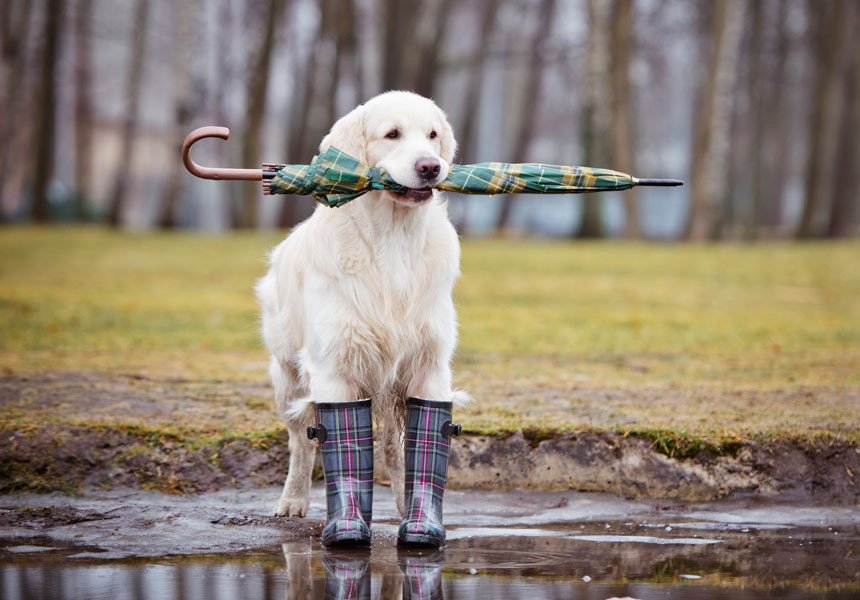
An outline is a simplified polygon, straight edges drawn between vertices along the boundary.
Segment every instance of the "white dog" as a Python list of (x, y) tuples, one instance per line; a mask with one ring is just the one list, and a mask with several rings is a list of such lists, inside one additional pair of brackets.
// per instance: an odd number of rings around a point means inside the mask
[(404, 474), (401, 421), (406, 397), (461, 401), (468, 398), (463, 392), (452, 392), (450, 362), (456, 343), (457, 327), (451, 289), (459, 273), (459, 240), (447, 216), (446, 206), (429, 187), (445, 179), (457, 145), (444, 113), (430, 100), (409, 92), (395, 91), (376, 96), (337, 121), (319, 146), (322, 153), (331, 145), (373, 166), (384, 168), (395, 181), (410, 189), (403, 194), (375, 190), (337, 209), (318, 205), (314, 213), (271, 252), (269, 272), (257, 283), (256, 292), (262, 308), (264, 342), (271, 354), (270, 369), (277, 409), (289, 428), (290, 465), (282, 495), (274, 509), (275, 515), (304, 516), (307, 511), (315, 444), (305, 436), (305, 428), (313, 422), (313, 402), (351, 401), (371, 397), (375, 422), (381, 425), (383, 455), (400, 512), (404, 510)]

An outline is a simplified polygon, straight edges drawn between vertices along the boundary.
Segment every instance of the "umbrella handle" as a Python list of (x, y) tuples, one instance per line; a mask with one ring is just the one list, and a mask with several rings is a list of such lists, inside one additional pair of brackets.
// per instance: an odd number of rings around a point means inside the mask
[(184, 140), (182, 147), (182, 161), (189, 172), (200, 178), (214, 180), (263, 180), (263, 169), (218, 168), (206, 167), (194, 162), (190, 156), (190, 151), (193, 144), (202, 139), (210, 137), (217, 137), (225, 140), (229, 139), (230, 132), (227, 127), (215, 126), (206, 126), (193, 130)]

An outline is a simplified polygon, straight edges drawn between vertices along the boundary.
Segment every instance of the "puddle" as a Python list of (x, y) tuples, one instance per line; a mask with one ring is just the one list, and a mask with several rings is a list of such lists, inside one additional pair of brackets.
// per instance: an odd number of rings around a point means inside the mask
[(265, 516), (277, 489), (257, 489), (181, 497), (129, 490), (115, 490), (74, 497), (55, 494), (0, 496), (0, 600), (103, 598), (140, 599), (175, 597), (185, 600), (327, 598), (385, 599), (394, 598), (472, 598), (675, 599), (860, 599), (860, 508), (853, 506), (817, 507), (751, 500), (691, 505), (624, 500), (602, 494), (522, 492), (457, 492), (446, 494), (447, 547), (441, 551), (399, 551), (395, 544), (399, 519), (389, 490), (375, 489), (372, 549), (330, 550), (320, 547), (318, 534), (324, 519), (324, 489), (315, 486), (308, 519), (284, 519)]
[(547, 529), (451, 527), (449, 544), (442, 550), (398, 550), (387, 533), (394, 523), (374, 524), (375, 540), (371, 549), (324, 550), (316, 537), (240, 552), (107, 560), (97, 548), (32, 540), (27, 545), (7, 539), (0, 550), (0, 597), (9, 600), (99, 598), (267, 599), (272, 598), (495, 598), (537, 598), (736, 599), (780, 598), (801, 599), (857, 599), (860, 592), (860, 532), (856, 527), (842, 528), (837, 536), (832, 528), (791, 527), (784, 530), (748, 524), (742, 529), (692, 522), (636, 523), (632, 522), (568, 523)]

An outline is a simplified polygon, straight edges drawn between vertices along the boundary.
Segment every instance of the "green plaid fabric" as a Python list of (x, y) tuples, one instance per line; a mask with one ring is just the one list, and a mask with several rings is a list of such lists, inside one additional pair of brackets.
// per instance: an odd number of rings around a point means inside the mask
[[(492, 162), (469, 165), (452, 165), (448, 177), (435, 187), (442, 191), (470, 194), (490, 195), (504, 193), (564, 194), (624, 190), (633, 187), (633, 178), (628, 174), (606, 169), (528, 163), (518, 164)], [(268, 165), (267, 169), (276, 170), (275, 176), (263, 184), (265, 194), (286, 194), (311, 195), (322, 204), (332, 207), (340, 206), (372, 190), (384, 190), (404, 192), (408, 189), (394, 181), (384, 169), (374, 168), (331, 146), (324, 154), (314, 157), (310, 165)]]

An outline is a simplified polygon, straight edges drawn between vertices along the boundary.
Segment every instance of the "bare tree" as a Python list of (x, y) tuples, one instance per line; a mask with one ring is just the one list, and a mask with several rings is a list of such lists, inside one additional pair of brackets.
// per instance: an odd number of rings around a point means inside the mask
[(855, 35), (851, 36), (849, 53), (848, 76), (845, 82), (843, 112), (839, 129), (839, 136), (834, 178), (834, 188), (830, 216), (827, 233), (828, 237), (846, 237), (860, 212), (860, 143), (857, 136), (860, 131), (860, 40), (856, 33), (860, 28), (860, 4), (854, 3), (849, 9), (852, 14), (846, 19)]
[(431, 21), (433, 24), (429, 34), (423, 42), (419, 59), (420, 63), (414, 70), (414, 77), (411, 88), (417, 93), (429, 97), (434, 96), (441, 68), (440, 57), (444, 34), (449, 29), (446, 25), (450, 17), (454, 3), (453, 0), (438, 0), (434, 5), (435, 13)]
[(87, 200), (89, 196), (92, 146), (92, 103), (91, 94), (92, 62), (90, 42), (93, 5), (93, 0), (79, 0), (75, 22), (75, 195), (75, 217), (79, 220), (84, 220), (87, 215)]
[(125, 84), (125, 107), (120, 156), (122, 161), (118, 166), (114, 181), (108, 216), (108, 224), (115, 227), (121, 225), (130, 179), (130, 172), (134, 164), (134, 139), (137, 132), (140, 95), (146, 44), (146, 34), (148, 27), (150, 5), (148, 0), (136, 0), (130, 28), (131, 36)]
[(401, 0), (382, 0), (384, 18), (383, 27), (382, 85), (383, 91), (407, 88), (414, 79), (414, 73), (412, 69), (418, 62), (414, 56), (419, 53), (419, 45), (414, 43), (418, 19), (416, 15), (421, 14), (424, 8), (425, 0), (416, 0), (412, 3)]
[[(191, 65), (194, 53), (197, 5), (197, 0), (185, 0), (177, 5), (172, 25), (174, 29), (172, 38), (174, 44), (171, 69), (173, 88), (173, 147), (178, 151), (189, 129), (195, 105), (198, 101), (198, 88), (192, 74)], [(182, 182), (185, 175), (184, 167), (179, 160), (174, 160), (169, 176), (157, 222), (158, 226), (164, 230), (176, 227), (176, 213), (182, 189)]]
[(785, 1), (772, 4), (776, 13), (774, 18), (773, 65), (764, 58), (770, 53), (763, 47), (761, 59), (755, 62), (756, 70), (756, 81), (752, 99), (756, 133), (752, 141), (755, 151), (752, 167), (754, 171), (753, 190), (753, 222), (748, 231), (749, 236), (760, 237), (762, 227), (774, 228), (781, 223), (783, 198), (789, 163), (790, 103), (786, 92), (787, 68), (790, 42), (788, 26), (788, 11)]
[[(601, 167), (606, 165), (609, 152), (608, 140), (612, 114), (610, 106), (610, 73), (609, 17), (606, 0), (588, 0), (589, 28), (586, 61), (587, 74), (582, 117), (583, 121), (583, 136), (584, 156), (586, 164)], [(601, 200), (600, 195), (584, 194), (582, 202), (582, 222), (576, 237), (585, 238), (596, 238), (604, 236), (600, 212)]]
[(724, 189), (727, 172), (732, 94), (735, 82), (736, 69), (743, 24), (743, 14), (740, 0), (715, 0), (712, 5), (714, 10), (712, 21), (707, 80), (702, 96), (702, 103), (695, 130), (691, 179), (691, 208), (687, 226), (686, 238), (696, 240), (712, 239), (716, 234), (716, 224)]
[(48, 192), (48, 186), (53, 175), (53, 168), (55, 141), (57, 95), (56, 90), (56, 69), (61, 30), (60, 24), (63, 18), (64, 4), (61, 0), (47, 0), (45, 6), (46, 10), (43, 34), (40, 79), (40, 89), (37, 106), (38, 115), (33, 173), (33, 205), (32, 209), (33, 219), (38, 222), (47, 222), (50, 218)]
[[(611, 57), (610, 55), (612, 98), (611, 151), (613, 168), (626, 172), (635, 172), (634, 155), (634, 140), (632, 118), (630, 73), (629, 72), (634, 42), (633, 15), (633, 0), (614, 0), (610, 20)], [(636, 192), (634, 188), (624, 193), (625, 209), (625, 238), (635, 239), (640, 237)]]
[(463, 116), (459, 130), (460, 151), (459, 152), (461, 161), (467, 163), (475, 160), (475, 152), (477, 147), (478, 113), (484, 84), (486, 63), (489, 52), (489, 45), (496, 27), (498, 10), (501, 0), (483, 0), (479, 3), (481, 14), (481, 22), (478, 46), (474, 61), (471, 66), (464, 98)]
[(14, 145), (20, 132), (21, 112), (27, 93), (23, 85), (28, 62), (28, 40), (27, 36), (30, 26), (33, 2), (24, 1), (0, 3), (0, 32), (2, 39), (0, 46), (0, 54), (5, 74), (3, 82), (2, 106), (0, 124), (0, 222), (4, 222), (5, 216), (1, 202), (5, 192), (11, 156), (10, 150)]
[[(276, 25), (279, 21), (286, 4), (286, 0), (267, 0), (263, 17), (263, 35), (253, 63), (247, 91), (247, 111), (242, 148), (242, 164), (255, 165), (260, 164), (259, 153), (260, 139), (268, 92), (269, 75)], [(242, 228), (254, 228), (257, 224), (257, 204), (260, 193), (258, 185), (251, 183), (243, 183), (242, 206), (237, 207), (235, 225)]]
[[(540, 97), (544, 77), (546, 48), (550, 35), (557, 0), (541, 0), (536, 28), (533, 32), (526, 77), (523, 87), (524, 92), (519, 107), (519, 114), (516, 120), (517, 128), (511, 155), (514, 162), (523, 162), (527, 160), (530, 143), (534, 135), (537, 114), (537, 102)], [(507, 227), (512, 210), (514, 199), (513, 195), (504, 195), (496, 222), (496, 230), (500, 231)]]
[(798, 238), (814, 237), (819, 231), (817, 220), (820, 207), (825, 206), (832, 190), (833, 165), (835, 160), (840, 94), (840, 60), (846, 32), (845, 24), (850, 0), (832, 0), (828, 2), (818, 2), (810, 0), (808, 14), (810, 19), (816, 77), (813, 92), (809, 130), (809, 139), (804, 204), (802, 214), (796, 232)]

